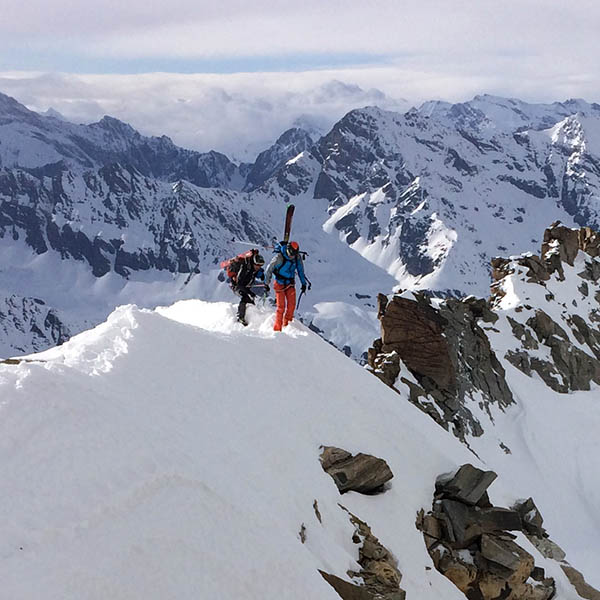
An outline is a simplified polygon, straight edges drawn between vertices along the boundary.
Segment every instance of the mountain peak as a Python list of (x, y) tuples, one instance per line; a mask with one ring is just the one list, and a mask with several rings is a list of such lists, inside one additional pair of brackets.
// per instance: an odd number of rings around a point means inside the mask
[(114, 117), (107, 115), (105, 115), (96, 125), (97, 125), (109, 131), (116, 132), (126, 137), (139, 136), (141, 135), (130, 125)]
[(38, 114), (28, 109), (27, 107), (20, 103), (14, 98), (0, 92), (0, 115), (9, 115), (24, 118), (30, 118), (33, 116), (37, 117)]

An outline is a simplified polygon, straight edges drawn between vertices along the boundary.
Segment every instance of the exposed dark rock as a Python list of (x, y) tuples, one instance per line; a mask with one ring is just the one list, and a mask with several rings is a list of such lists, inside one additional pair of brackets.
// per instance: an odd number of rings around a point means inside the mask
[(530, 498), (522, 502), (518, 503), (513, 507), (520, 515), (524, 530), (531, 535), (539, 537), (546, 537), (547, 535), (545, 530), (543, 527), (543, 519), (532, 498)]
[(514, 542), (490, 535), (485, 534), (481, 536), (481, 556), (487, 560), (497, 564), (512, 572), (514, 572), (522, 568), (526, 573), (524, 579), (525, 580), (529, 577), (534, 567), (533, 557), (527, 553), (519, 546)]
[(382, 353), (396, 351), (401, 358), (412, 372), (418, 374), (420, 378), (426, 378), (442, 389), (455, 388), (455, 375), (452, 363), (450, 359), (448, 344), (443, 335), (443, 329), (444, 319), (425, 301), (415, 301), (400, 297), (394, 297), (388, 304), (381, 319), (382, 329)]
[(579, 236), (578, 231), (558, 224), (556, 224), (545, 230), (541, 252), (544, 259), (548, 259), (550, 254), (558, 254), (561, 261), (566, 262), (573, 267), (575, 257), (580, 249)]
[(373, 534), (369, 525), (339, 505), (349, 514), (351, 523), (355, 526), (355, 530), (352, 539), (355, 544), (361, 544), (358, 550), (358, 563), (360, 567), (359, 571), (347, 571), (348, 576), (353, 579), (362, 581), (361, 585), (349, 582), (335, 576), (319, 571), (343, 600), (405, 600), (406, 594), (400, 587), (402, 576), (398, 568), (396, 561), (392, 555)]
[(492, 471), (483, 471), (468, 463), (461, 466), (455, 474), (449, 479), (440, 478), (436, 483), (436, 493), (443, 497), (453, 499), (471, 505), (476, 505), (493, 481), (497, 478), (497, 474)]
[(470, 297), (460, 300), (449, 298), (437, 308), (432, 307), (427, 297), (416, 293), (413, 299), (395, 296), (390, 300), (380, 296), (378, 313), (382, 329), (382, 339), (376, 340), (368, 353), (368, 363), (375, 375), (396, 390), (402, 361), (416, 378), (418, 385), (403, 379), (399, 381), (410, 388), (410, 401), (432, 417), (441, 425), (462, 439), (466, 431), (479, 436), (482, 432), (480, 424), (467, 407), (465, 399), (477, 393), (481, 394), (487, 403), (495, 403), (503, 408), (513, 402), (512, 395), (505, 380), (504, 370), (491, 348), (488, 338), (478, 322), (493, 323), (498, 319), (485, 301)]
[(383, 485), (394, 476), (385, 460), (361, 453), (354, 456), (344, 450), (333, 447), (323, 447), (321, 458), (322, 467), (333, 479), (340, 492), (354, 491), (365, 494), (373, 494), (383, 491)]
[[(456, 585), (468, 599), (489, 600), (549, 600), (555, 593), (554, 579), (544, 577), (543, 570), (536, 569), (533, 557), (515, 542), (515, 537), (509, 531), (522, 529), (521, 517), (517, 511), (504, 508), (491, 506), (485, 490), (495, 478), (495, 474), (480, 470), (467, 463), (459, 469), (454, 477), (440, 477), (436, 483), (436, 491), (432, 512), (428, 514), (421, 510), (417, 517), (417, 528), (423, 532), (425, 544), (436, 568)], [(473, 505), (475, 499), (486, 507)]]
[(364, 587), (346, 581), (332, 574), (319, 570), (319, 572), (322, 576), (335, 590), (343, 600), (374, 600), (374, 595)]
[(322, 468), (326, 471), (331, 468), (335, 464), (344, 462), (352, 458), (352, 454), (342, 449), (335, 447), (328, 447), (321, 447), (323, 448), (320, 459), (321, 460)]
[(581, 573), (571, 566), (567, 564), (561, 564), (561, 568), (571, 583), (575, 588), (580, 597), (587, 600), (600, 600), (600, 592), (586, 582), (584, 577)]

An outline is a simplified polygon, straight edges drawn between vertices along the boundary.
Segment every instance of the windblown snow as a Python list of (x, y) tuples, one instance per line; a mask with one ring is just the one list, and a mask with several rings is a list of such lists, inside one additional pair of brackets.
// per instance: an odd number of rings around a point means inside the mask
[[(117, 308), (104, 323), (51, 350), (27, 357), (18, 364), (0, 364), (0, 476), (5, 492), (0, 498), (0, 557), (3, 599), (192, 599), (339, 598), (318, 573), (318, 568), (347, 579), (346, 570), (357, 568), (358, 550), (351, 540), (354, 529), (338, 502), (369, 524), (375, 534), (396, 557), (408, 599), (463, 599), (462, 593), (434, 569), (414, 520), (418, 509), (430, 507), (436, 477), (468, 462), (496, 470), (500, 477), (491, 490), (492, 501), (504, 504), (533, 495), (545, 515), (545, 526), (564, 549), (594, 566), (600, 558), (597, 538), (600, 528), (594, 507), (599, 501), (598, 462), (589, 458), (590, 448), (575, 441), (592, 439), (600, 424), (581, 395), (569, 397), (580, 409), (562, 412), (552, 396), (549, 405), (524, 393), (514, 412), (495, 415), (498, 435), (513, 428), (513, 455), (506, 455), (489, 436), (477, 449), (486, 465), (418, 409), (296, 321), (279, 334), (272, 333), (273, 313), (269, 307), (249, 307), (250, 327), (236, 324), (234, 304), (188, 300), (151, 311), (130, 305)], [(385, 458), (395, 476), (384, 493), (367, 497), (350, 491), (342, 497), (319, 463), (320, 445), (332, 445)], [(555, 562), (543, 559), (525, 540), (519, 540), (557, 582), (558, 598), (571, 598), (572, 590)], [(560, 427), (574, 437), (568, 463), (546, 445)], [(558, 485), (561, 492), (560, 512), (551, 508)], [(573, 532), (563, 522), (576, 514), (578, 527)], [(593, 567), (586, 574), (591, 584), (600, 583)], [(312, 505), (316, 500), (323, 520), (319, 523)], [(302, 543), (299, 532), (304, 524), (307, 539)]]

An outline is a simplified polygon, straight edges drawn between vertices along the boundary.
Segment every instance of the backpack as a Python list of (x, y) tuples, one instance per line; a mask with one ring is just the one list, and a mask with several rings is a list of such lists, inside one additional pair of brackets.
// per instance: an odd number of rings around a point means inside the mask
[(235, 281), (243, 262), (248, 258), (252, 257), (256, 253), (258, 253), (258, 250), (253, 249), (246, 252), (240, 254), (227, 260), (221, 262), (220, 265), (221, 268), (226, 270), (227, 277)]
[(287, 255), (286, 250), (287, 242), (282, 241), (274, 245), (273, 250), (273, 254), (280, 254), (283, 258), (283, 263), (277, 267), (273, 268), (273, 273), (278, 280), (281, 279), (287, 284), (293, 283), (294, 279), (284, 276), (281, 271), (287, 263), (294, 263), (297, 269), (298, 261), (298, 256), (292, 259)]

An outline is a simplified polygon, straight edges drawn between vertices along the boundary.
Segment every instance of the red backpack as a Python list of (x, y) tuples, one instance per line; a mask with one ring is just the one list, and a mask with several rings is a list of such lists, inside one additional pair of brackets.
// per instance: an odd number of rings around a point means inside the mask
[(229, 278), (235, 281), (237, 275), (244, 260), (253, 256), (253, 255), (259, 251), (253, 249), (246, 252), (240, 254), (230, 259), (221, 262), (220, 265), (222, 269), (226, 269), (226, 273)]

